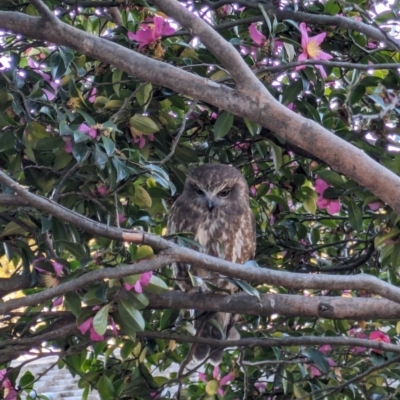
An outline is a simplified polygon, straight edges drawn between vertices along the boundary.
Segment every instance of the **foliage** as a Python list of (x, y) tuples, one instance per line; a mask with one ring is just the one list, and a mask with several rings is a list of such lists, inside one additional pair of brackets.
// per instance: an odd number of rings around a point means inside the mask
[[(91, 50), (51, 43), (7, 29), (1, 35), (0, 84), (0, 167), (27, 192), (43, 197), (104, 226), (104, 235), (95, 234), (27, 202), (0, 177), (2, 184), (0, 223), (2, 236), (0, 291), (5, 302), (32, 296), (107, 268), (115, 269), (163, 257), (156, 246), (119, 240), (108, 235), (107, 226), (164, 235), (169, 207), (181, 191), (187, 172), (198, 164), (216, 162), (234, 165), (241, 170), (250, 185), (251, 207), (257, 220), (257, 256), (246, 265), (278, 272), (287, 271), (302, 275), (329, 274), (333, 282), (339, 276), (370, 275), (397, 287), (398, 281), (400, 219), (392, 204), (386, 204), (373, 191), (324, 162), (330, 149), (314, 155), (313, 143), (293, 144), (250, 118), (242, 118), (225, 109), (158, 82), (163, 75), (162, 66), (154, 80), (145, 80), (93, 58)], [(297, 344), (236, 346), (225, 352), (218, 370), (208, 363), (182, 371), (190, 350), (190, 342), (180, 341), (177, 335), (195, 340), (191, 314), (176, 307), (152, 307), (153, 294), (168, 296), (175, 285), (168, 266), (150, 274), (143, 271), (110, 280), (99, 276), (81, 287), (4, 314), (0, 328), (0, 364), (7, 372), (2, 382), (5, 397), (25, 396), (35, 385), (29, 374), (18, 377), (19, 368), (10, 368), (10, 362), (35, 348), (35, 357), (44, 357), (48, 348), (60, 355), (59, 367), (81, 377), (79, 385), (86, 395), (95, 388), (102, 400), (171, 398), (178, 388), (182, 398), (379, 399), (398, 392), (398, 345), (387, 351), (372, 348), (376, 342), (397, 344), (400, 327), (385, 315), (361, 320), (306, 316), (300, 299), (296, 313), (262, 315), (242, 314), (237, 324), (242, 339), (298, 338)], [(231, 45), (274, 98), (292, 112), (316, 122), (396, 174), (400, 173), (399, 94), (400, 45), (395, 41), (397, 6), (389, 8), (378, 2), (311, 1), (276, 4), (196, 0), (187, 7), (214, 28)], [(172, 66), (227, 89), (238, 86), (216, 52), (211, 51), (173, 18), (145, 0), (96, 3), (97, 8), (88, 6), (88, 1), (45, 0), (45, 4), (66, 24), (115, 44), (115, 59), (124, 48)], [(289, 294), (320, 299), (331, 296), (359, 298), (377, 296), (369, 290), (291, 288), (250, 279), (236, 283), (250, 297), (265, 294)], [(0, 26), (8, 14), (40, 17), (43, 13), (37, 1), (5, 0), (0, 6)], [(321, 23), (320, 16), (339, 16), (352, 28)], [(327, 338), (322, 348), (300, 339), (311, 336)], [(363, 169), (366, 180), (380, 180), (379, 171)], [(361, 346), (350, 346), (347, 338), (368, 338)], [(194, 247), (191, 238), (181, 235), (178, 244)], [(373, 27), (385, 40), (369, 36), (365, 27)], [(331, 345), (330, 337), (343, 338), (337, 346)]]

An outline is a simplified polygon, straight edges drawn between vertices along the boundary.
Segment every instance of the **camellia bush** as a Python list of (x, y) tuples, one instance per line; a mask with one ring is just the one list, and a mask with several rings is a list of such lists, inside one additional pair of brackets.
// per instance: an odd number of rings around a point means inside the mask
[[(0, 2), (0, 213), (1, 251), (0, 398), (47, 398), (34, 388), (39, 376), (20, 371), (22, 365), (56, 354), (59, 368), (79, 377), (84, 399), (95, 390), (102, 400), (125, 399), (395, 399), (400, 397), (400, 298), (399, 279), (400, 249), (400, 54), (398, 2), (329, 0), (268, 2), (219, 0), (4, 0)], [(206, 162), (234, 165), (247, 179), (257, 226), (257, 255), (243, 266), (203, 254), (188, 232), (166, 237), (167, 216), (191, 169)], [(228, 277), (241, 291), (230, 296), (211, 286), (209, 293), (187, 294), (178, 290), (169, 265), (177, 261), (196, 265)], [(217, 340), (195, 336), (193, 310), (238, 313), (239, 340)], [(192, 361), (193, 343), (225, 348), (220, 365)], [(28, 355), (29, 359), (21, 364), (11, 362)]]

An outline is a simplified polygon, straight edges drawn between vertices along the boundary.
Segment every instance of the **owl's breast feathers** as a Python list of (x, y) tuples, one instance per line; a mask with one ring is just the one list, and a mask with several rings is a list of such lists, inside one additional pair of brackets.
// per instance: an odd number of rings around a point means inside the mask
[[(227, 260), (236, 263), (242, 264), (254, 257), (256, 240), (255, 233), (255, 221), (254, 216), (249, 207), (244, 207), (239, 204), (224, 210), (224, 209), (215, 210), (215, 212), (202, 212), (198, 209), (192, 206), (181, 197), (177, 201), (172, 208), (168, 225), (168, 233), (183, 232), (188, 232), (193, 233), (194, 239), (204, 248), (201, 250), (207, 254)], [(190, 270), (193, 275), (206, 279), (217, 286), (226, 289), (235, 289), (228, 281), (219, 278), (219, 276), (194, 265), (190, 265)], [(185, 291), (192, 291), (193, 289), (188, 278), (188, 266), (184, 264), (179, 264), (174, 267), (179, 286)]]

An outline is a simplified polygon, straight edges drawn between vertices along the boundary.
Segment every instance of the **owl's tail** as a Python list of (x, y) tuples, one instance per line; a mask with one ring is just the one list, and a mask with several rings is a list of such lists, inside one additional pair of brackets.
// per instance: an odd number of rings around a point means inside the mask
[[(195, 327), (199, 337), (205, 338), (222, 340), (226, 339), (231, 340), (235, 340), (240, 337), (238, 332), (233, 325), (237, 318), (237, 315), (219, 312), (215, 313), (195, 311)], [(204, 344), (197, 344), (194, 353), (194, 358), (198, 361), (203, 361), (211, 352), (210, 361), (215, 365), (219, 364), (221, 361), (224, 349), (211, 346)]]

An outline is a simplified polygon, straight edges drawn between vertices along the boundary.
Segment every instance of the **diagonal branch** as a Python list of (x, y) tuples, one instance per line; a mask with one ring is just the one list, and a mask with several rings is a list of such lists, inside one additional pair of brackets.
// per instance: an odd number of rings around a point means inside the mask
[[(155, 235), (146, 233), (140, 231), (126, 230), (101, 224), (57, 204), (48, 199), (34, 194), (24, 189), (0, 170), (0, 181), (13, 189), (19, 195), (15, 197), (15, 205), (22, 204), (32, 206), (42, 211), (47, 212), (60, 219), (86, 231), (102, 237), (130, 242), (150, 245), (155, 249), (161, 251), (163, 255), (153, 260), (156, 264), (149, 264), (147, 268), (145, 263), (135, 266), (117, 268), (91, 272), (82, 277), (84, 284), (100, 279), (125, 276), (156, 269), (177, 261), (189, 264), (196, 264), (207, 270), (218, 272), (226, 276), (232, 277), (255, 283), (264, 283), (296, 289), (357, 290), (364, 290), (376, 294), (400, 304), (400, 289), (377, 278), (369, 275), (347, 276), (335, 276), (334, 281), (331, 275), (306, 275), (282, 271), (277, 271), (259, 267), (245, 266), (237, 264), (197, 252), (191, 249), (183, 247)], [(0, 314), (25, 305), (33, 305), (30, 303), (24, 304), (24, 300), (35, 296), (42, 301), (67, 293), (72, 288), (60, 285), (40, 294), (29, 296), (24, 299), (13, 300), (0, 305)], [(8, 195), (5, 200), (11, 201)], [(90, 278), (84, 278), (91, 273)], [(114, 272), (122, 268), (121, 272)], [(112, 276), (107, 275), (109, 270)], [(78, 279), (72, 282), (77, 283)]]
[(254, 75), (239, 53), (235, 49), (232, 44), (228, 42), (221, 36), (209, 25), (196, 15), (192, 13), (175, 0), (152, 0), (162, 11), (171, 16), (184, 27), (188, 29), (193, 34), (199, 37), (201, 41), (214, 56), (221, 61), (224, 66), (229, 72), (239, 89), (248, 91), (253, 90), (259, 90), (263, 86), (260, 82)]

